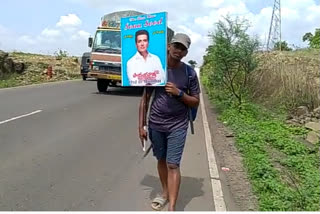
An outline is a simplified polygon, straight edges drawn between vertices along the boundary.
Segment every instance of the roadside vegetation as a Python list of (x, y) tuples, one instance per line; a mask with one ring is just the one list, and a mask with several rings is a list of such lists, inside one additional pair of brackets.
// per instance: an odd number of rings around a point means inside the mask
[[(59, 52), (56, 52), (54, 56), (36, 54), (17, 52), (8, 53), (8, 56), (0, 59), (0, 63), (7, 63), (6, 65), (0, 66), (0, 88), (4, 88), (18, 86), (58, 81), (76, 79), (80, 79), (80, 66), (77, 57), (68, 56), (66, 51), (59, 50)], [(14, 64), (19, 62), (19, 65), (22, 65), (23, 69), (18, 73), (14, 71)], [(47, 73), (49, 66), (52, 66), (53, 72), (52, 78), (48, 78)], [(11, 66), (13, 69), (8, 68)]]
[[(223, 21), (219, 21), (214, 32), (210, 34), (211, 44), (208, 48), (200, 72), (202, 81), (212, 103), (219, 110), (219, 119), (233, 130), (237, 147), (244, 159), (244, 165), (248, 173), (254, 193), (258, 197), (259, 211), (313, 211), (320, 210), (319, 200), (320, 196), (319, 153), (319, 141), (315, 144), (306, 143), (304, 139), (308, 131), (304, 126), (294, 125), (286, 123), (288, 116), (298, 107), (302, 105), (306, 106), (310, 109), (320, 106), (319, 95), (319, 54), (312, 50), (280, 52), (276, 51), (266, 53), (258, 51), (259, 43), (256, 38), (252, 38), (246, 33), (248, 26), (246, 20), (227, 18)], [(281, 45), (286, 47), (286, 42)]]

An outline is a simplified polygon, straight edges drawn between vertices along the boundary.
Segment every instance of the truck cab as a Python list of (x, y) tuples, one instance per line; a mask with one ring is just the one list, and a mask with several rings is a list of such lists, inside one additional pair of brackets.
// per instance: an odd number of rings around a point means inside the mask
[(90, 57), (91, 53), (89, 52), (84, 52), (82, 56), (80, 62), (80, 73), (84, 81), (85, 79), (86, 81), (87, 75), (87, 74), (89, 71)]
[(136, 11), (121, 11), (108, 14), (102, 17), (101, 21), (101, 25), (97, 29), (94, 38), (89, 38), (88, 45), (92, 48), (91, 55), (89, 70), (88, 75), (97, 79), (97, 88), (99, 92), (106, 92), (108, 87), (111, 86), (116, 87), (121, 85), (121, 40), (120, 21), (121, 17), (131, 16), (143, 14)]

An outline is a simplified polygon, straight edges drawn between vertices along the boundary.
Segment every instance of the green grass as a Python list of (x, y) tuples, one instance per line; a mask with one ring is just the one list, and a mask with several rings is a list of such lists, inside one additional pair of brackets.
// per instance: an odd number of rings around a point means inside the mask
[(13, 52), (12, 53), (11, 51), (10, 56), (15, 57), (20, 57), (24, 56), (31, 57), (40, 57), (47, 56), (49, 55), (38, 54), (32, 53), (28, 53), (16, 51)]
[(238, 149), (244, 158), (244, 164), (247, 169), (254, 192), (258, 199), (259, 205), (259, 210), (264, 211), (315, 211), (320, 209), (319, 203), (320, 193), (319, 158), (319, 154), (318, 147), (311, 148), (296, 140), (295, 139), (306, 134), (306, 130), (302, 128), (290, 126), (283, 122), (284, 116), (270, 112), (262, 107), (251, 103), (243, 104), (241, 113), (237, 108), (233, 106), (231, 100), (223, 100), (219, 94), (211, 88), (207, 77), (202, 77), (203, 82), (213, 104), (220, 109), (220, 114), (219, 119), (232, 129), (235, 133), (236, 145)]
[(320, 50), (318, 49), (306, 48), (308, 49), (301, 49), (294, 51), (282, 52), (285, 54), (289, 56), (307, 57), (310, 58), (319, 59), (320, 54)]
[[(65, 57), (61, 60), (56, 60), (55, 56), (18, 52), (12, 52), (8, 54), (14, 61), (21, 62), (25, 63), (25, 71), (21, 74), (12, 73), (0, 74), (0, 88), (4, 88), (27, 85), (44, 83), (47, 82), (60, 81), (72, 79), (80, 79), (80, 66), (77, 61), (77, 58), (73, 57)], [(46, 76), (43, 72), (47, 69), (49, 65), (52, 65), (55, 73), (52, 79), (47, 80)]]
[[(47, 80), (45, 75), (34, 75), (31, 77), (30, 78), (26, 75), (12, 74), (9, 76), (4, 77), (0, 77), (0, 88), (8, 88), (12, 87), (30, 85), (35, 84), (39, 84), (48, 82), (52, 82), (59, 81), (75, 79), (79, 79), (79, 75), (71, 73), (65, 78), (55, 78)], [(69, 79), (66, 78), (68, 77)]]
[(17, 74), (10, 74), (12, 75), (1, 76), (0, 79), (0, 88), (4, 88), (13, 87), (20, 85), (19, 81), (15, 78), (19, 75)]

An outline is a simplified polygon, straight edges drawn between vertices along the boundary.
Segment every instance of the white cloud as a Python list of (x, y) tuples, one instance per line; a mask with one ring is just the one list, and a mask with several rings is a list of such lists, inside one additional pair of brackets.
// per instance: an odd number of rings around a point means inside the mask
[(201, 40), (202, 37), (201, 34), (198, 33), (193, 31), (189, 28), (188, 27), (183, 25), (179, 25), (178, 28), (179, 28), (179, 32), (184, 33), (190, 36), (191, 41), (196, 44), (199, 40)]
[(19, 37), (18, 40), (19, 43), (23, 43), (28, 45), (32, 45), (36, 44), (36, 40), (27, 35), (26, 35)]
[(59, 21), (56, 25), (57, 27), (66, 28), (72, 28), (79, 27), (82, 23), (82, 22), (78, 16), (74, 14), (69, 14), (65, 16), (61, 16)]
[[(317, 4), (312, 0), (300, 1), (302, 0), (284, 0), (282, 3), (281, 13), (282, 11), (282, 39), (287, 41), (288, 43), (297, 45), (301, 47), (305, 45), (302, 41), (302, 37), (305, 33), (310, 31), (313, 32), (316, 27), (319, 26), (318, 21), (320, 18), (320, 7), (319, 3)], [(196, 18), (194, 23), (208, 25), (215, 23), (223, 16), (226, 14), (236, 15), (248, 19), (251, 24), (251, 27), (248, 32), (251, 35), (258, 35), (262, 43), (266, 43), (268, 35), (272, 12), (272, 4), (268, 7), (263, 8), (257, 13), (250, 12), (247, 8), (247, 5), (240, 1), (237, 3), (233, 0), (225, 0), (219, 9), (212, 9), (209, 15)]]
[(300, 0), (282, 0), (281, 3), (281, 7), (284, 8), (289, 8), (294, 9), (299, 11), (304, 10), (305, 10), (306, 6), (313, 5), (315, 5), (315, 1), (313, 0), (302, 0), (304, 1)]
[(41, 36), (48, 38), (52, 38), (57, 37), (61, 35), (61, 32), (59, 30), (46, 28), (41, 32)]
[(195, 21), (195, 25), (196, 24), (203, 27), (208, 28), (206, 27), (213, 24), (213, 22), (210, 18), (210, 16), (202, 16), (204, 17), (199, 17), (195, 18), (194, 23)]
[(4, 26), (3, 27), (0, 23), (0, 51), (1, 49), (6, 50), (11, 50), (15, 47), (10, 47), (11, 45), (13, 46), (14, 44), (14, 35), (9, 29)]
[(228, 14), (232, 14), (233, 16), (242, 15), (248, 14), (249, 12), (246, 6), (243, 2), (240, 1), (234, 4), (231, 4), (227, 5), (224, 7), (218, 9), (218, 11), (217, 11), (219, 16), (226, 16)]
[(225, 0), (204, 0), (202, 4), (203, 4), (204, 7), (211, 7), (216, 9), (219, 8), (224, 1)]
[[(316, 21), (314, 20), (319, 21), (320, 19), (320, 5), (316, 5), (318, 6), (310, 6), (306, 9), (306, 13), (308, 14), (306, 18), (306, 21), (311, 22)], [(320, 27), (319, 23), (318, 26), (319, 27)]]
[(5, 27), (1, 25), (0, 26), (0, 35), (5, 35), (9, 33), (9, 29), (8, 29)]
[(299, 20), (301, 18), (299, 13), (300, 12), (295, 9), (287, 8), (282, 8), (281, 13), (281, 17), (282, 19), (293, 20)]
[(65, 50), (72, 55), (81, 55), (84, 51), (88, 51), (86, 39), (91, 35), (86, 31), (79, 28), (81, 21), (75, 14), (70, 14), (66, 16), (61, 16), (60, 20), (54, 28), (49, 26), (45, 28), (36, 35), (27, 34), (25, 35), (18, 35), (18, 33), (11, 30), (1, 25), (0, 26), (0, 49), (8, 51), (18, 50), (20, 51), (40, 53), (47, 54), (54, 54), (58, 49)]
[(90, 35), (90, 33), (82, 30), (81, 29), (78, 33), (78, 35), (82, 38), (87, 39)]
[(90, 33), (83, 30), (78, 31), (76, 34), (75, 34), (71, 36), (71, 39), (74, 40), (79, 40), (77, 39), (83, 40), (87, 40), (90, 35)]
[(187, 26), (183, 25), (178, 25), (176, 31), (179, 32), (184, 33), (190, 36), (191, 42), (191, 44), (189, 52), (187, 56), (184, 60), (185, 61), (194, 60), (198, 63), (201, 62), (203, 53), (206, 48), (208, 45), (208, 38), (206, 35), (202, 35), (192, 30)]

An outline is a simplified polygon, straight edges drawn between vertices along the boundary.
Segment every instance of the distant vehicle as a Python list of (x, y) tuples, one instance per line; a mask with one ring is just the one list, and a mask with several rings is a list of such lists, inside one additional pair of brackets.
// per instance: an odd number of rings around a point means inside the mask
[[(111, 86), (115, 87), (117, 86), (121, 86), (121, 39), (120, 22), (122, 17), (126, 17), (133, 16), (142, 15), (143, 13), (136, 11), (128, 10), (124, 11), (115, 12), (108, 14), (104, 15), (101, 19), (101, 25), (97, 28), (94, 39), (91, 36), (88, 40), (88, 46), (92, 48), (90, 60), (89, 71), (88, 76), (93, 77), (97, 79), (97, 87), (99, 92), (106, 92), (108, 87)], [(173, 36), (174, 32), (169, 27), (167, 32), (168, 40), (169, 42)]]
[(91, 53), (90, 52), (87, 52), (83, 53), (83, 54), (81, 58), (80, 71), (80, 72), (82, 76), (82, 79), (85, 80), (87, 79), (87, 75), (89, 71), (90, 57)]

